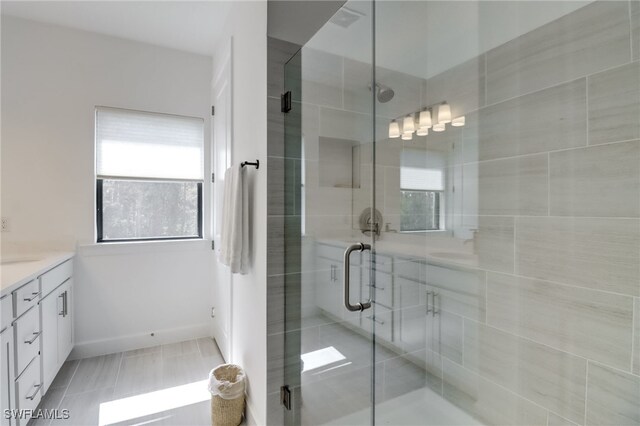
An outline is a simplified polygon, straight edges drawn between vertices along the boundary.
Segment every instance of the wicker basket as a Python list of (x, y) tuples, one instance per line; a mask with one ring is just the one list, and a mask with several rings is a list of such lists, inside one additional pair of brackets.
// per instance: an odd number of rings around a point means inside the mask
[(244, 392), (245, 379), (244, 372), (239, 366), (231, 364), (223, 364), (212, 370), (210, 374), (210, 390), (212, 394), (211, 403), (211, 421), (213, 426), (238, 426), (242, 421), (245, 401)]

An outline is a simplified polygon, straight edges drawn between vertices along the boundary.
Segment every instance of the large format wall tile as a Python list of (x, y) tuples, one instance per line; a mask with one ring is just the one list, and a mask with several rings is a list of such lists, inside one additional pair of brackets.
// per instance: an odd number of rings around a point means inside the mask
[[(479, 215), (548, 215), (548, 158), (547, 153), (466, 164), (463, 171), (465, 195), (469, 196), (469, 191), (477, 191), (477, 197), (470, 197), (477, 200), (477, 206)], [(474, 211), (464, 211), (469, 214)], [(476, 208), (474, 203), (472, 210)]]
[(518, 217), (517, 221), (516, 244), (516, 270), (519, 275), (637, 296), (640, 292), (639, 284), (640, 276), (640, 221), (633, 219), (566, 218), (556, 217), (540, 218), (528, 217)]
[(502, 272), (513, 272), (514, 268), (514, 231), (515, 229), (514, 218), (510, 217), (486, 217), (480, 216), (478, 219), (478, 229), (475, 238), (475, 251), (478, 257), (479, 268)]
[(521, 425), (525, 426), (546, 425), (547, 415), (546, 410), (490, 381), (473, 372), (466, 369), (444, 358), (443, 365), (443, 386), (445, 398), (480, 420), (485, 424), (506, 425)]
[(449, 103), (453, 118), (476, 110), (485, 105), (485, 57), (483, 55), (465, 62), (437, 75), (430, 78), (426, 81), (426, 98), (423, 102), (424, 106), (438, 104), (445, 101)]
[(267, 76), (268, 80), (267, 95), (273, 97), (279, 97), (284, 91), (284, 64), (299, 50), (300, 46), (292, 43), (271, 37), (267, 37), (267, 45), (268, 63)]
[(570, 14), (549, 23), (492, 50), (487, 53), (487, 100), (489, 104), (547, 87), (609, 68), (629, 61), (630, 44), (628, 3), (624, 1), (600, 1), (589, 5)]
[(487, 286), (487, 323), (493, 326), (553, 347), (623, 369), (629, 369), (631, 355), (632, 317), (632, 298), (586, 289), (555, 284), (543, 281), (489, 272)]
[(554, 152), (550, 153), (550, 215), (555, 216), (622, 217), (639, 217), (640, 211), (640, 140), (635, 141), (619, 143)]
[(590, 362), (588, 368), (588, 379), (586, 421), (586, 425), (613, 425), (617, 426), (628, 425), (636, 425), (640, 423), (640, 377), (615, 370)]
[(595, 144), (635, 139), (640, 138), (640, 62), (635, 62), (588, 77), (589, 144)]
[(523, 96), (481, 109), (477, 112), (467, 115), (467, 123), (463, 130), (464, 140), (464, 154), (466, 162), (479, 161), (537, 153), (586, 145), (586, 79), (583, 78)]
[(464, 366), (524, 397), (573, 421), (582, 423), (585, 409), (586, 360), (469, 320), (465, 320), (464, 329)]

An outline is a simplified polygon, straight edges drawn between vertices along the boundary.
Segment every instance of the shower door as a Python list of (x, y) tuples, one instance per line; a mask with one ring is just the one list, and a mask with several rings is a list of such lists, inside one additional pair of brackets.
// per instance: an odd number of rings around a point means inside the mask
[[(286, 225), (286, 380), (294, 394), (288, 424), (473, 425), (640, 425), (640, 1), (348, 1), (286, 66), (287, 87), (292, 93), (292, 109), (286, 116), (286, 209), (292, 209)], [(344, 303), (344, 270), (349, 265), (350, 303), (372, 302), (363, 312), (349, 312)], [(345, 264), (344, 251), (355, 248)]]
[[(370, 425), (373, 421), (373, 404), (375, 396), (375, 336), (381, 328), (389, 332), (391, 325), (388, 314), (375, 304), (376, 293), (370, 273), (375, 240), (383, 224), (375, 217), (375, 140), (374, 99), (377, 93), (373, 80), (372, 3), (367, 0), (347, 3), (285, 66), (285, 89), (290, 92), (290, 109), (285, 115), (285, 209), (289, 209), (285, 225), (286, 351), (285, 380), (292, 394), (292, 408), (285, 413), (288, 424), (307, 425), (330, 424)], [(343, 45), (347, 40), (358, 47), (350, 52), (343, 51)]]

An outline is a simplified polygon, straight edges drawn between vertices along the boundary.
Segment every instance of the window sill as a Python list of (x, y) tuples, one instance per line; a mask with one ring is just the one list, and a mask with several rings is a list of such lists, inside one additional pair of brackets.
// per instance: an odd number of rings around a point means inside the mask
[(104, 242), (78, 245), (78, 254), (82, 256), (99, 256), (147, 254), (152, 253), (188, 252), (211, 250), (211, 240), (205, 239), (178, 239), (174, 240), (138, 241), (116, 242)]

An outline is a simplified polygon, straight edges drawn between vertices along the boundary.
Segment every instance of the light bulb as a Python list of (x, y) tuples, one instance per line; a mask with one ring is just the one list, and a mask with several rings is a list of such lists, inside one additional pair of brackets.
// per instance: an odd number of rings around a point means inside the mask
[(400, 137), (400, 130), (398, 122), (394, 120), (390, 122), (389, 127), (388, 134), (389, 138), (396, 138)]
[(443, 132), (445, 129), (445, 123), (438, 123), (433, 125), (433, 131), (436, 132)]
[(401, 137), (402, 140), (412, 140), (413, 136), (413, 133), (411, 132), (406, 132), (408, 133), (403, 133)]
[(431, 111), (429, 110), (424, 110), (419, 113), (419, 129), (427, 129), (431, 127), (432, 125)]
[(449, 105), (445, 102), (438, 107), (438, 123), (447, 123), (451, 122), (451, 110)]
[(428, 135), (428, 128), (419, 128), (416, 132), (417, 135), (420, 136), (424, 136)]
[(410, 114), (404, 118), (403, 123), (403, 134), (412, 133), (415, 131), (415, 124), (413, 116)]
[(452, 120), (451, 125), (455, 127), (460, 127), (465, 125), (465, 116), (459, 116), (461, 117), (457, 117)]

